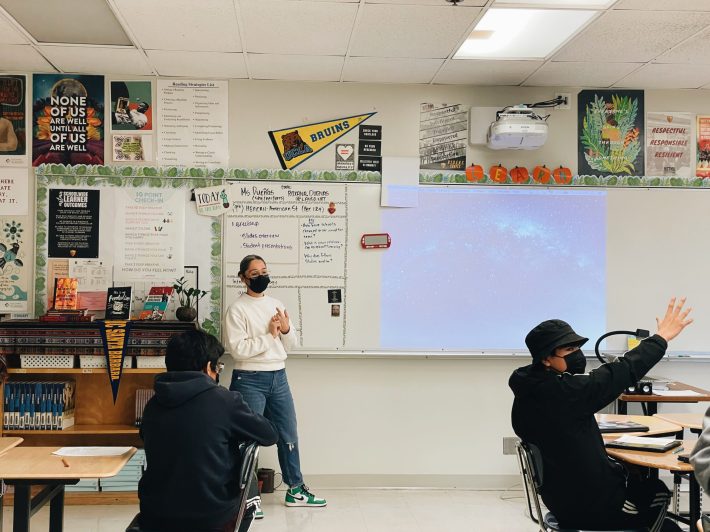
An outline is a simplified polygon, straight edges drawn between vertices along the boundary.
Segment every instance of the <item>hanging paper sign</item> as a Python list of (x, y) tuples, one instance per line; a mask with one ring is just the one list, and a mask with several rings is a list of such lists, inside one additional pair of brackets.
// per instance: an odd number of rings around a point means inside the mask
[(697, 118), (697, 129), (696, 133), (697, 137), (696, 164), (696, 176), (699, 177), (706, 178), (710, 177), (710, 116), (703, 116), (699, 115)]
[(376, 113), (372, 112), (366, 114), (351, 116), (333, 120), (304, 125), (268, 132), (270, 138), (278, 157), (282, 169), (293, 169), (335, 141), (339, 139)]
[(691, 173), (690, 162), (691, 140), (691, 113), (655, 112), (648, 112), (646, 118), (646, 176), (665, 176), (689, 178)]
[(114, 405), (117, 398), (127, 344), (128, 333), (130, 329), (130, 322), (123, 320), (105, 320), (100, 323), (100, 328), (106, 361), (113, 397)]
[(215, 186), (211, 187), (199, 188), (194, 189), (194, 193), (198, 214), (208, 216), (217, 216), (229, 210), (231, 203), (228, 193), (229, 187), (223, 186)]

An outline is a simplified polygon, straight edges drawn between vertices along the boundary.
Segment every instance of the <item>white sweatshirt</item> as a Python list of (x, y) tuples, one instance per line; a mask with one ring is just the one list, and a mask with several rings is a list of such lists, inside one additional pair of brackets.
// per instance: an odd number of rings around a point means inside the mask
[(277, 299), (266, 295), (259, 297), (254, 297), (244, 293), (231, 304), (227, 311), (225, 318), (225, 333), (226, 347), (235, 360), (235, 369), (251, 371), (276, 371), (284, 368), (288, 350), (292, 349), (298, 345), (298, 338), (292, 319), (288, 334), (281, 334), (275, 339), (268, 330), (268, 325), (272, 317), (277, 313), (277, 309), (285, 310), (284, 304)]

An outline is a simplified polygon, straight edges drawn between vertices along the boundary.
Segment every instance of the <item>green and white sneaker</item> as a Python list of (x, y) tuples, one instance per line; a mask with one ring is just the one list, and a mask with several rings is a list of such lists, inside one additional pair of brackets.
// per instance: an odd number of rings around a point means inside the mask
[(310, 492), (308, 488), (304, 483), (300, 486), (291, 488), (286, 492), (285, 501), (285, 505), (291, 507), (324, 507), (327, 503), (325, 499), (319, 498)]
[(259, 498), (255, 501), (255, 505), (256, 507), (254, 513), (254, 519), (256, 520), (263, 519), (264, 517), (264, 513), (261, 506), (261, 499)]

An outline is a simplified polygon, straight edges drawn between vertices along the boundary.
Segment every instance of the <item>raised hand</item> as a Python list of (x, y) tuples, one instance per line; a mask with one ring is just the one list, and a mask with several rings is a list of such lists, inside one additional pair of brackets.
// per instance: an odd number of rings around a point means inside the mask
[(657, 317), (657, 334), (664, 338), (668, 342), (674, 338), (688, 325), (693, 322), (693, 319), (687, 317), (693, 308), (688, 307), (685, 311), (683, 307), (686, 301), (685, 297), (681, 298), (679, 303), (676, 302), (676, 298), (674, 296), (669, 302), (665, 315), (662, 320)]
[(290, 330), (290, 322), (289, 318), (288, 313), (284, 308), (283, 312), (280, 308), (277, 308), (277, 312), (276, 316), (280, 323), (280, 332), (283, 334), (287, 334)]
[(269, 322), (268, 326), (268, 330), (271, 335), (275, 338), (279, 335), (281, 328), (280, 321), (277, 313), (277, 315), (272, 316)]

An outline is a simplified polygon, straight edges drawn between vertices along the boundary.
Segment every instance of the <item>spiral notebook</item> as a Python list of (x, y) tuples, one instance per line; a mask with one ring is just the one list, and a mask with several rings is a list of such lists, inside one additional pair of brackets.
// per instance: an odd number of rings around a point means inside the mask
[(605, 443), (606, 447), (644, 451), (657, 452), (662, 453), (681, 445), (682, 441), (671, 438), (662, 438), (631, 436), (623, 436), (615, 440)]
[(649, 431), (649, 427), (632, 421), (599, 421), (598, 425), (601, 433), (614, 433), (647, 432)]

